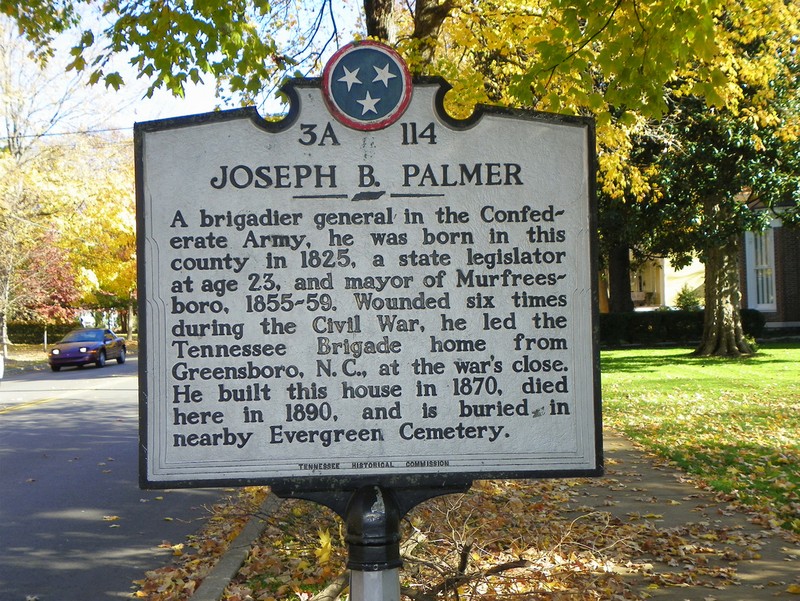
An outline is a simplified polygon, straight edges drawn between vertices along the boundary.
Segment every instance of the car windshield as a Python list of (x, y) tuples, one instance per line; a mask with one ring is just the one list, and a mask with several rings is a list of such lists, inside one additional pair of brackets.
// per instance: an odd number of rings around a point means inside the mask
[(61, 341), (65, 343), (74, 342), (94, 342), (103, 340), (103, 330), (79, 330), (77, 331), (73, 331), (67, 334)]

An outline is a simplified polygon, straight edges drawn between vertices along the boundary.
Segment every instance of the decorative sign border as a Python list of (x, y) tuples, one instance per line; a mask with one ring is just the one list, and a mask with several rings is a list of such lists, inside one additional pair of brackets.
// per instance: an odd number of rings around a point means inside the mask
[[(474, 479), (591, 476), (603, 473), (597, 324), (597, 272), (594, 123), (589, 119), (481, 106), (469, 120), (453, 121), (442, 108), (448, 85), (440, 79), (416, 80), (414, 98), (400, 122), (374, 130), (338, 126), (331, 118), (321, 80), (296, 80), (285, 89), (293, 104), (282, 122), (264, 122), (252, 108), (137, 124), (135, 128), (140, 312), (140, 482), (143, 489), (270, 484), (287, 491), (338, 490), (379, 482), (388, 487), (455, 486)], [(254, 442), (225, 410), (233, 405), (222, 402), (236, 382), (197, 392), (197, 382), (176, 381), (169, 372), (206, 343), (258, 343), (261, 353), (298, 348), (286, 364), (317, 358), (317, 368), (332, 356), (328, 342), (340, 344), (338, 360), (355, 355), (340, 339), (376, 320), (375, 311), (319, 314), (318, 326), (300, 325), (309, 302), (318, 303), (331, 286), (353, 301), (345, 276), (362, 283), (383, 273), (388, 286), (412, 281), (429, 289), (405, 294), (422, 311), (400, 315), (409, 328), (415, 319), (428, 328), (388, 337), (373, 333), (378, 353), (396, 340), (412, 349), (441, 344), (434, 357), (415, 350), (419, 369), (406, 362), (394, 376), (375, 380), (377, 394), (389, 394), (384, 417), (403, 414), (392, 426), (406, 446), (362, 443), (343, 464), (329, 446), (290, 443), (285, 431), (302, 426), (286, 399), (268, 406), (284, 423), (262, 424), (263, 450), (277, 452), (279, 440), (296, 451), (265, 470), (270, 458), (243, 454)], [(524, 389), (476, 395), (458, 381), (452, 361), (476, 357), (475, 366), (491, 365), (492, 338), (534, 349), (508, 361), (525, 376)], [(551, 310), (492, 312), (492, 288), (475, 288), (470, 294), (486, 311), (467, 309), (461, 287), (473, 286), (472, 277), (495, 278), (508, 294), (536, 294)], [(438, 404), (462, 408), (454, 424), (425, 427), (432, 411), (423, 408), (416, 389), (443, 362), (447, 364), (446, 385), (452, 388)], [(370, 379), (349, 370), (345, 401), (342, 382), (333, 382), (326, 400), (333, 408), (363, 393), (357, 385)], [(531, 223), (507, 228), (521, 239), (492, 249), (490, 237), (512, 215)], [(280, 253), (302, 269), (263, 279), (255, 276)], [(397, 251), (406, 256), (449, 257), (448, 265), (400, 267)], [(181, 271), (186, 258), (213, 257), (223, 267), (215, 272)], [(446, 338), (486, 340), (486, 352), (452, 352)], [(213, 322), (243, 325), (242, 341), (214, 338)], [(189, 315), (183, 307), (208, 299), (221, 309), (216, 315)], [(282, 251), (240, 249), (280, 233)], [(310, 395), (334, 375), (295, 377)], [(231, 360), (198, 360), (188, 366), (209, 374)], [(342, 438), (362, 436), (352, 416), (341, 415), (336, 427), (349, 427)], [(492, 430), (484, 417), (473, 421), (471, 404), (502, 418)], [(351, 212), (361, 217), (394, 221), (362, 228), (346, 217)], [(381, 250), (374, 241), (381, 236), (393, 237), (406, 247)], [(539, 434), (506, 439), (504, 434), (525, 424)], [(229, 438), (236, 444), (205, 450), (191, 445)], [(491, 453), (478, 452), (479, 434), (501, 446)], [(183, 326), (202, 321), (210, 340), (188, 332)], [(581, 277), (553, 266), (560, 252)], [(299, 291), (294, 277), (323, 287), (307, 293)], [(575, 440), (576, 449), (558, 449), (560, 432)], [(290, 381), (252, 380), (261, 395), (264, 383), (285, 388)], [(393, 370), (390, 354), (376, 363), (352, 363)], [(225, 237), (226, 249), (184, 248), (188, 243), (212, 246)], [(484, 241), (460, 245), (468, 229)], [(429, 435), (444, 436), (451, 444), (423, 442)], [(376, 267), (378, 255), (394, 262), (391, 269)], [(542, 351), (535, 340), (543, 338), (554, 350)], [(268, 328), (260, 342), (251, 330)], [(542, 430), (538, 418), (557, 420)], [(248, 408), (267, 410), (262, 398)], [(416, 213), (425, 213), (425, 225), (414, 222)], [(361, 405), (379, 406), (378, 399), (367, 398)], [(333, 267), (323, 266), (328, 248)], [(472, 210), (459, 203), (470, 196)], [(397, 405), (394, 385), (403, 390)], [(361, 304), (372, 291), (360, 291)], [(565, 197), (558, 186), (574, 190)], [(470, 265), (451, 263), (467, 257)], [(332, 308), (340, 300), (331, 292)]]
[(348, 44), (335, 53), (324, 69), (322, 77), (324, 97), (331, 113), (337, 120), (351, 128), (363, 131), (373, 131), (387, 127), (395, 122), (403, 115), (411, 100), (413, 89), (412, 81), (406, 64), (396, 51), (386, 45), (367, 40)]

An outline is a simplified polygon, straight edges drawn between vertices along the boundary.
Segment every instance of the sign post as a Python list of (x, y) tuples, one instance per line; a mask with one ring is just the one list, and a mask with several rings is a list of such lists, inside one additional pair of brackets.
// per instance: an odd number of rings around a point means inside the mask
[(473, 479), (600, 475), (602, 468), (597, 323), (593, 122), (587, 119), (484, 107), (462, 122), (449, 117), (442, 106), (449, 87), (439, 78), (412, 81), (402, 60), (390, 47), (363, 41), (337, 51), (319, 80), (296, 80), (285, 88), (292, 107), (282, 122), (266, 122), (251, 108), (136, 124), (135, 131), (139, 246), (140, 344), (140, 482), (146, 488), (269, 484), (277, 494), (311, 499), (334, 508), (347, 522), (354, 590), (386, 590), (386, 573), (399, 568), (399, 518), (422, 499), (468, 488)]
[(399, 570), (401, 565), (399, 525), (400, 521), (399, 508), (391, 490), (385, 490), (378, 486), (361, 488), (353, 494), (345, 515), (348, 547), (348, 566), (351, 570), (351, 579), (350, 588), (353, 599), (379, 599), (387, 601), (400, 601)]

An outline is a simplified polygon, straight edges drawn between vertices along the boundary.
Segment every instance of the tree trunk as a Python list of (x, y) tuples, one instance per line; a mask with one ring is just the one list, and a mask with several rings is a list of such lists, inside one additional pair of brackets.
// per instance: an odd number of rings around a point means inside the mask
[(366, 18), (367, 32), (369, 36), (376, 37), (391, 45), (395, 44), (396, 40), (396, 31), (394, 15), (394, 0), (364, 0), (364, 9)]
[(601, 272), (598, 275), (599, 292), (598, 290), (599, 309), (600, 313), (606, 313), (610, 312), (609, 303), (609, 292), (608, 279), (605, 272)]
[(0, 312), (0, 345), (4, 357), (8, 357), (8, 346), (7, 327), (7, 323), (6, 316), (4, 312)]
[(134, 314), (134, 304), (131, 300), (128, 305), (126, 320), (127, 337), (128, 341), (133, 339), (133, 335), (135, 319)]
[[(439, 33), (444, 20), (448, 16), (454, 5), (452, 0), (417, 0), (414, 11), (414, 27), (413, 38), (420, 41), (421, 64), (426, 65), (432, 62)], [(395, 0), (364, 0), (363, 4), (366, 18), (367, 34), (385, 41), (392, 46), (396, 43), (396, 23), (394, 11)]]
[(634, 309), (631, 293), (630, 276), (630, 255), (628, 245), (621, 244), (610, 250), (609, 257), (609, 308), (610, 312), (632, 312)]
[(703, 334), (700, 344), (694, 353), (697, 356), (717, 356), (736, 357), (754, 352), (744, 336), (741, 319), (741, 302), (739, 260), (739, 236), (734, 235), (724, 244), (713, 246), (706, 251), (705, 270), (705, 306)]
[(452, 0), (445, 0), (441, 3), (437, 0), (417, 0), (414, 15), (414, 27), (413, 38), (420, 41), (421, 64), (428, 65), (432, 63), (440, 31), (444, 21), (454, 7)]

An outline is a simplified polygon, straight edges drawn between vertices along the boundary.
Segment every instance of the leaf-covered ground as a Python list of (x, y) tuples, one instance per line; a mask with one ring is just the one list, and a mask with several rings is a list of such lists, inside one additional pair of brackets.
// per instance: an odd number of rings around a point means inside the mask
[[(468, 493), (437, 498), (419, 505), (402, 522), (404, 567), (400, 575), (404, 596), (413, 601), (445, 599), (589, 601), (604, 600), (643, 600), (668, 590), (680, 591), (680, 599), (717, 600), (726, 590), (741, 589), (739, 599), (784, 598), (800, 591), (800, 580), (791, 577), (792, 567), (800, 565), (800, 547), (787, 531), (742, 526), (750, 516), (739, 512), (714, 493), (698, 491), (675, 478), (675, 469), (664, 466), (663, 482), (673, 484), (650, 491), (637, 463), (612, 458), (605, 478), (525, 481), (478, 481)], [(224, 601), (333, 600), (341, 593), (346, 598), (344, 531), (341, 522), (331, 511), (310, 502), (285, 500), (275, 512), (264, 517), (265, 527), (241, 570), (225, 592)], [(775, 564), (760, 564), (768, 543), (784, 566), (783, 578), (773, 574), (762, 581), (743, 584), (742, 569), (771, 571)], [(186, 581), (184, 572), (176, 572), (146, 597), (152, 601), (190, 599), (175, 583)]]
[[(724, 591), (742, 590), (737, 599), (783, 599), (800, 593), (800, 548), (797, 535), (799, 411), (797, 366), (800, 362), (799, 345), (766, 348), (756, 357), (736, 362), (689, 358), (687, 349), (619, 351), (603, 353), (604, 420), (662, 457), (623, 459), (610, 452), (605, 478), (525, 481), (478, 481), (468, 493), (433, 499), (415, 508), (403, 522), (403, 594), (413, 601), (454, 599), (641, 600), (672, 590), (681, 591), (679, 599), (725, 600)], [(265, 518), (265, 528), (242, 569), (225, 592), (224, 601), (331, 600), (346, 592), (344, 531), (340, 520), (326, 508), (303, 501), (284, 501), (278, 510)], [(147, 575), (138, 594), (153, 601), (186, 600), (207, 571), (205, 540), (212, 532), (192, 540), (175, 565)], [(264, 489), (248, 489), (230, 510), (248, 513), (264, 497)], [(766, 571), (768, 548), (782, 574), (796, 575), (755, 580), (744, 570)], [(643, 484), (640, 471), (644, 465), (665, 471), (656, 492)]]
[(246, 488), (232, 493), (230, 497), (210, 508), (210, 516), (203, 529), (183, 542), (163, 541), (161, 548), (171, 549), (174, 559), (172, 563), (145, 573), (143, 579), (133, 582), (138, 588), (131, 598), (153, 600), (170, 600), (189, 599), (195, 591), (197, 587), (214, 567), (247, 522), (254, 515), (268, 493), (265, 488)]
[(800, 534), (800, 344), (768, 345), (752, 357), (735, 360), (690, 357), (688, 349), (633, 350), (604, 352), (602, 357), (604, 421), (648, 449), (675, 462), (690, 474), (715, 490), (726, 493), (744, 505), (772, 514), (772, 519), (784, 527)]

